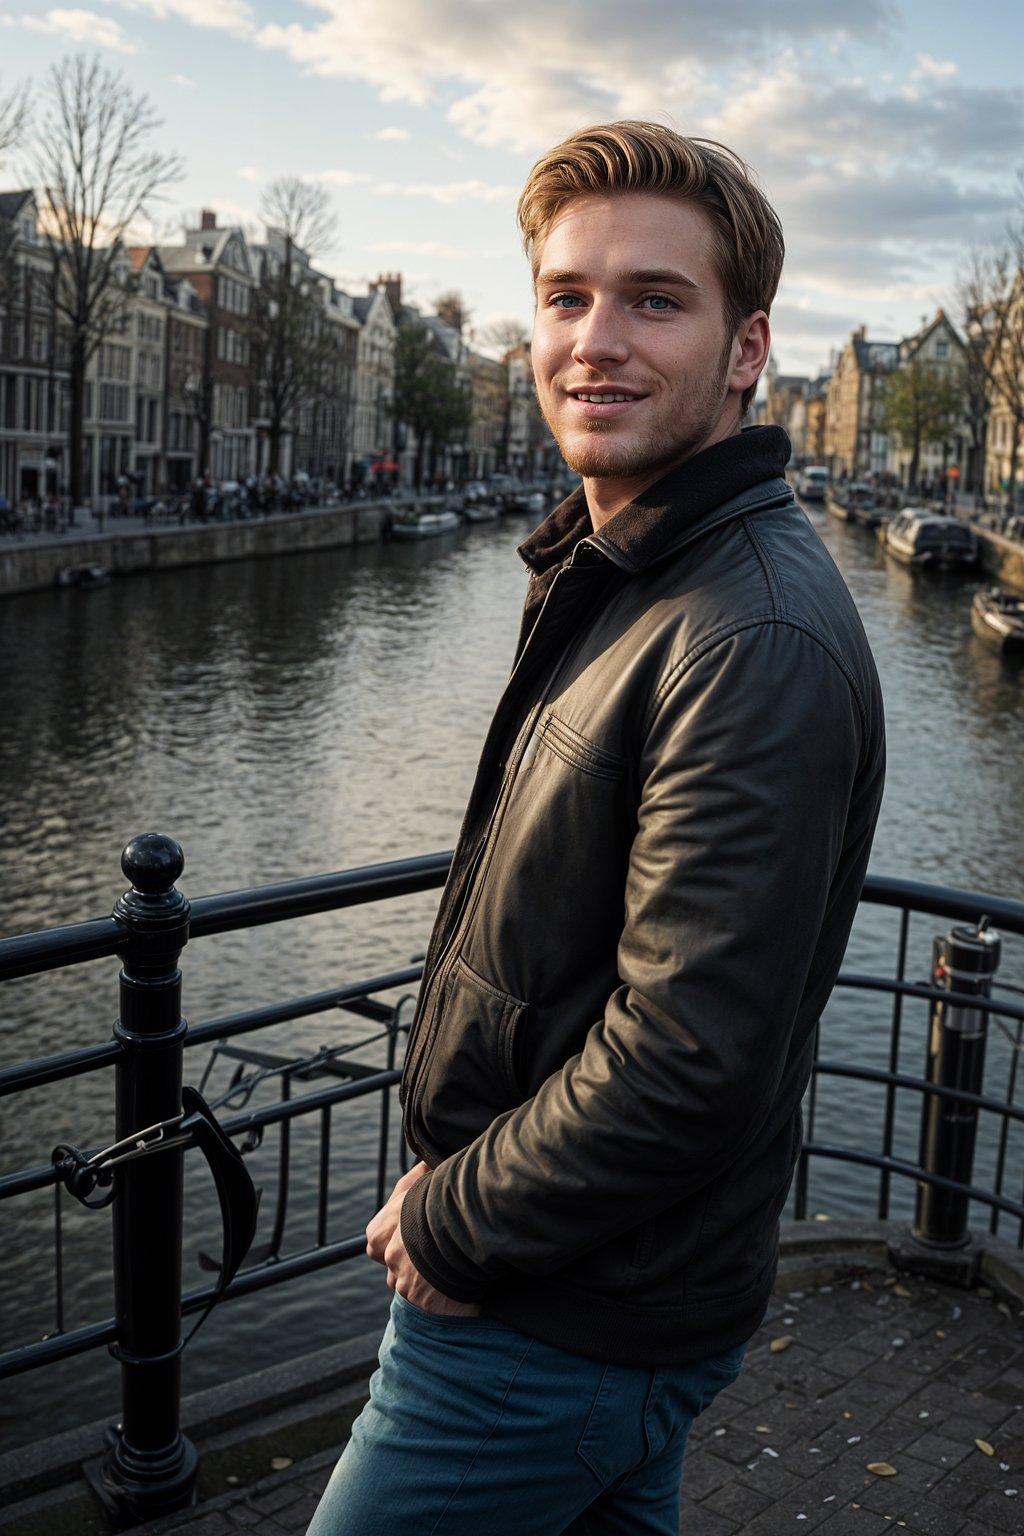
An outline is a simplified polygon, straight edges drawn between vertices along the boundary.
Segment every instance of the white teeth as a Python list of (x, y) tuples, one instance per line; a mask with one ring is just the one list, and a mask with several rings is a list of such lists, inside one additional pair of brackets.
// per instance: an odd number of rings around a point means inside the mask
[(594, 394), (578, 393), (576, 398), (582, 401), (592, 403), (614, 403), (626, 401), (629, 397), (621, 394)]

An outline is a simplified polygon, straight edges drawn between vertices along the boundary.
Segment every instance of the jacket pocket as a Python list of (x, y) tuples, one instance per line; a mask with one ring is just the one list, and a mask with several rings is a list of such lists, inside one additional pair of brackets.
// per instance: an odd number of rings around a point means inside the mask
[(525, 1096), (518, 1071), (517, 1053), (528, 1005), (487, 981), (459, 957), (453, 963), (437, 1001), (437, 1017), (431, 1021), (431, 1043), (417, 1073), (416, 1099), (417, 1119), (433, 1146), (450, 1153), (474, 1139), (497, 1115), (519, 1104)]
[(550, 711), (538, 727), (535, 738), (538, 745), (542, 744), (564, 762), (594, 777), (615, 781), (624, 778), (626, 766), (624, 758), (588, 739)]

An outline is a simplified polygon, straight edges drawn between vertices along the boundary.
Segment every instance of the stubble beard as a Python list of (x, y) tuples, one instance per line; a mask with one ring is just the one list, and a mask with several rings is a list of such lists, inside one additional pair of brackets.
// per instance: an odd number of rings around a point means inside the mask
[[(701, 381), (688, 402), (685, 420), (676, 426), (654, 424), (644, 436), (627, 441), (615, 441), (615, 423), (591, 419), (582, 421), (570, 437), (545, 411), (545, 419), (568, 467), (584, 479), (629, 479), (647, 475), (653, 479), (689, 458), (701, 449), (718, 421), (722, 410), (724, 386), (730, 370), (732, 340), (731, 335), (713, 374)], [(586, 437), (581, 441), (578, 436), (580, 426)]]

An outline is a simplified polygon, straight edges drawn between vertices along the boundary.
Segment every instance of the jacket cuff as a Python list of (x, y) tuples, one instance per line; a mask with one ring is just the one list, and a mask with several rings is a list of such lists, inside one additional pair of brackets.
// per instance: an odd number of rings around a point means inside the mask
[(486, 1291), (486, 1281), (483, 1277), (473, 1278), (451, 1267), (441, 1253), (429, 1229), (426, 1213), (426, 1204), (432, 1175), (426, 1174), (411, 1187), (402, 1203), (399, 1225), (403, 1242), (416, 1270), (436, 1289), (453, 1300), (463, 1302), (479, 1302)]

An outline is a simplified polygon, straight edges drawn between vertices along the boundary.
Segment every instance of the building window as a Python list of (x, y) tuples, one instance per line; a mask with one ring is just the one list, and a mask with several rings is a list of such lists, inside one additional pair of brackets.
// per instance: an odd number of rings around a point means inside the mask
[(15, 429), (17, 424), (17, 376), (5, 374), (0, 376), (0, 426), (9, 429)]
[(126, 385), (109, 384), (101, 382), (99, 389), (99, 416), (101, 420), (112, 421), (129, 421), (129, 391)]
[(99, 372), (103, 377), (128, 381), (130, 377), (130, 365), (131, 353), (128, 347), (112, 344), (104, 344), (100, 350)]

